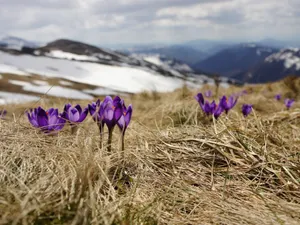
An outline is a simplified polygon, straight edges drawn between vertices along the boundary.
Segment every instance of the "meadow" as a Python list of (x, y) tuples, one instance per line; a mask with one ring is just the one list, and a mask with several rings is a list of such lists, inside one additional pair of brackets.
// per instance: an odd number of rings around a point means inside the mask
[[(123, 97), (127, 105), (131, 103), (133, 108), (132, 118), (125, 135), (124, 153), (120, 147), (122, 142), (120, 132), (116, 127), (114, 130), (111, 151), (107, 151), (106, 142), (101, 145), (99, 141), (99, 129), (89, 114), (74, 133), (67, 124), (57, 135), (47, 135), (32, 126), (24, 114), (26, 110), (40, 106), (47, 108), (54, 107), (62, 110), (68, 100), (56, 98), (42, 99), (38, 102), (3, 106), (8, 112), (4, 119), (0, 120), (0, 224), (121, 224), (126, 225), (135, 224), (273, 224), (300, 225), (300, 78), (289, 77), (284, 80), (274, 83), (239, 87), (219, 88), (217, 97), (214, 87), (204, 86), (198, 90), (190, 90), (185, 87), (169, 93), (147, 92)], [(247, 94), (241, 95), (233, 109), (227, 114), (223, 113), (218, 119), (205, 115), (194, 97), (199, 92), (204, 92), (211, 89), (214, 95), (207, 100), (217, 100), (224, 95), (236, 94), (246, 90)], [(253, 110), (247, 117), (243, 116), (241, 109), (243, 104), (253, 104)], [(292, 98), (296, 101), (288, 111), (284, 104), (284, 98)], [(69, 101), (73, 104), (79, 104), (84, 107), (91, 103), (87, 101)], [(277, 94), (281, 94), (283, 99), (277, 100), (273, 97)], [(107, 139), (106, 131), (103, 140)]]

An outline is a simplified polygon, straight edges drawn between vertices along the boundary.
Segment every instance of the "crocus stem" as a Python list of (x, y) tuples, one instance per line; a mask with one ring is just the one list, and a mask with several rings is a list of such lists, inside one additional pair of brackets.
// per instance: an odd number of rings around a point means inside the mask
[(76, 132), (78, 129), (79, 128), (75, 125), (71, 125), (71, 134), (77, 133)]
[(107, 144), (107, 151), (110, 152), (111, 152), (111, 148), (112, 138), (113, 132), (113, 128), (112, 128), (108, 130), (110, 131), (109, 132)]
[(126, 133), (122, 132), (121, 137), (121, 151), (122, 157), (124, 160), (125, 152), (125, 134)]
[(102, 124), (101, 123), (97, 126), (99, 127), (100, 137), (100, 147), (102, 150), (103, 146), (103, 132), (104, 128)]

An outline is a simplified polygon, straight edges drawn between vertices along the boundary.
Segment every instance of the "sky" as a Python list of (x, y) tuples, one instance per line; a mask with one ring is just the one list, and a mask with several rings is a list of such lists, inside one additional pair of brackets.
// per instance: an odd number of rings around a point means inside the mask
[(227, 40), (253, 41), (265, 38), (272, 38), (282, 40), (293, 40), (300, 36), (300, 0), (0, 0), (0, 35), (11, 35), (35, 41), (46, 42), (61, 38), (67, 38), (100, 45), (109, 45), (127, 43), (141, 44), (150, 43), (179, 43), (191, 40), (200, 39)]

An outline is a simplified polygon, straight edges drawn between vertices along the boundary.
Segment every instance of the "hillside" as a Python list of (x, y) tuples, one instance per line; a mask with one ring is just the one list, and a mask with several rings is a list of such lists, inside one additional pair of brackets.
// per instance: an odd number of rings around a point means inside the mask
[(236, 78), (244, 82), (258, 83), (262, 83), (275, 81), (279, 80), (288, 75), (295, 75), (300, 76), (300, 49), (296, 48), (287, 48), (280, 51), (269, 56), (263, 61), (259, 63), (252, 68), (247, 71), (248, 72), (243, 72), (234, 76)]
[(277, 49), (269, 48), (270, 47), (259, 46), (255, 44), (240, 44), (223, 50), (208, 58), (193, 65), (193, 69), (197, 71), (198, 69), (202, 69), (203, 71), (212, 73), (216, 73), (220, 74), (224, 76), (230, 77), (240, 73), (244, 71), (247, 71), (270, 55), (278, 51)]
[(159, 47), (153, 48), (145, 47), (144, 49), (143, 47), (137, 48), (132, 48), (124, 52), (127, 52), (131, 54), (158, 54), (163, 57), (167, 57), (167, 58), (179, 60), (189, 65), (192, 65), (197, 62), (206, 58), (208, 54), (204, 52), (188, 46), (180, 45), (173, 45), (169, 46)]
[[(109, 94), (132, 94), (145, 91), (157, 91), (161, 92), (172, 91), (185, 85), (192, 88), (198, 88), (207, 83), (213, 84), (214, 80), (206, 74), (200, 73), (196, 73), (187, 65), (177, 60), (171, 59), (164, 57), (154, 58), (151, 56), (146, 59), (142, 56), (138, 55), (132, 56), (118, 52), (71, 40), (60, 39), (37, 48), (21, 47), (20, 49), (0, 48), (0, 85), (2, 88), (0, 94), (0, 102), (16, 102), (15, 100), (19, 98), (25, 100), (39, 99), (40, 96), (47, 93), (48, 96), (65, 98), (70, 99), (90, 99), (96, 96), (101, 96)], [(238, 83), (233, 80), (221, 76), (221, 86), (227, 86), (231, 83)]]
[[(33, 128), (24, 115), (25, 110), (34, 107), (58, 107), (60, 111), (68, 101), (61, 99), (32, 103), (2, 106), (9, 112), (0, 122), (1, 138), (0, 146), (1, 151), (0, 164), (0, 224), (180, 224), (259, 224), (263, 225), (276, 224), (298, 225), (300, 221), (300, 173), (299, 169), (300, 97), (300, 79), (287, 79), (283, 81), (266, 85), (253, 85), (242, 88), (233, 87), (219, 89), (219, 95), (237, 94), (245, 90), (249, 93), (240, 96), (237, 104), (228, 115), (221, 115), (218, 121), (204, 115), (194, 97), (197, 92), (185, 88), (169, 93), (143, 93), (130, 96), (123, 96), (127, 105), (133, 103), (133, 117), (125, 136), (125, 153), (123, 157), (120, 150), (120, 134), (118, 129), (114, 129), (112, 152), (107, 152), (106, 147), (99, 146), (99, 130), (89, 115), (73, 135), (68, 125), (57, 135), (46, 135)], [(295, 98), (296, 102), (289, 111), (285, 109), (283, 101), (275, 101), (274, 94), (282, 93), (283, 97)], [(253, 112), (244, 118), (241, 113), (241, 107), (244, 103), (253, 104)], [(92, 102), (86, 100), (74, 101), (70, 103), (80, 103), (83, 107)], [(211, 86), (205, 85), (200, 91), (213, 90)]]

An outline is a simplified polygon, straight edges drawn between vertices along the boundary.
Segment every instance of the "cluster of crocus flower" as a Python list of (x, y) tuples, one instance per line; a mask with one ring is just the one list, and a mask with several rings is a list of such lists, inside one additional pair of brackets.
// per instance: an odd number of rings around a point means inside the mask
[(66, 104), (62, 113), (58, 113), (58, 109), (51, 108), (46, 110), (41, 107), (35, 108), (30, 110), (26, 112), (29, 122), (35, 127), (46, 133), (50, 134), (55, 133), (62, 129), (67, 122), (70, 125), (72, 134), (76, 131), (77, 125), (85, 120), (89, 112), (99, 128), (100, 134), (100, 146), (102, 147), (102, 142), (104, 129), (104, 125), (106, 125), (108, 129), (108, 151), (112, 150), (111, 149), (112, 135), (114, 127), (117, 125), (121, 131), (122, 139), (122, 150), (124, 150), (124, 140), (125, 132), (130, 122), (132, 114), (132, 104), (126, 107), (123, 99), (118, 96), (116, 96), (113, 100), (110, 96), (106, 96), (102, 102), (98, 99), (97, 101), (90, 104), (87, 107), (83, 108), (78, 104), (73, 107), (71, 104)]
[(233, 98), (235, 97), (231, 96), (228, 98), (225, 96), (224, 96), (220, 99), (219, 104), (216, 104), (215, 100), (214, 100), (210, 103), (209, 101), (205, 100), (202, 93), (198, 93), (195, 97), (201, 108), (204, 113), (209, 116), (209, 115), (213, 115), (215, 119), (219, 119), (217, 118), (225, 111), (227, 115), (229, 111), (236, 105), (237, 101), (238, 98)]
[(100, 134), (100, 144), (102, 147), (103, 141), (104, 124), (108, 129), (108, 138), (107, 147), (109, 152), (111, 150), (112, 134), (115, 126), (117, 125), (121, 131), (122, 143), (122, 150), (124, 150), (124, 140), (125, 132), (130, 122), (132, 114), (132, 105), (128, 105), (128, 109), (125, 105), (124, 100), (117, 96), (113, 99), (109, 96), (106, 96), (102, 102), (99, 100), (88, 105), (89, 111), (93, 119), (97, 124), (99, 128)]

